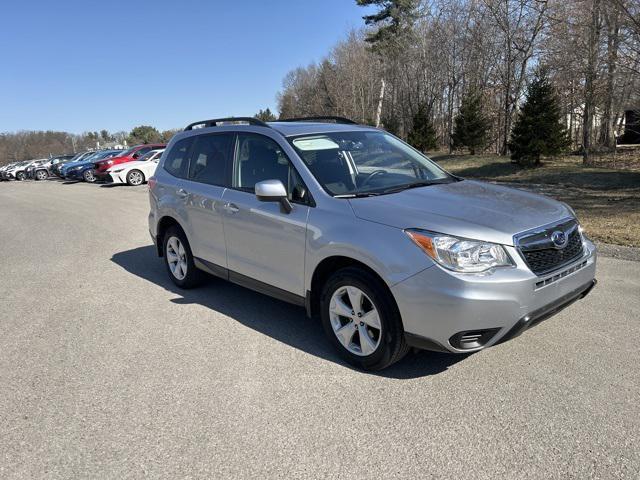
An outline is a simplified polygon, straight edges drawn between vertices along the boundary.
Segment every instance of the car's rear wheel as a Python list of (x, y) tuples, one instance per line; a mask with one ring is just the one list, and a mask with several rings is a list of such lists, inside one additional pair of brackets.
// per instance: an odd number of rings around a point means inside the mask
[(127, 173), (126, 179), (128, 184), (133, 186), (137, 186), (142, 184), (145, 180), (144, 175), (140, 170), (136, 170), (134, 169)]
[(410, 350), (405, 340), (401, 319), (393, 297), (381, 280), (371, 273), (363, 269), (355, 267), (348, 267), (333, 274), (325, 284), (320, 300), (321, 318), (326, 334), (342, 356), (350, 363), (360, 368), (371, 370), (380, 370), (400, 360)]
[(94, 173), (92, 169), (85, 171), (83, 175), (84, 180), (89, 183), (94, 183), (96, 180), (95, 174)]
[(46, 170), (38, 170), (35, 175), (36, 179), (41, 181), (47, 179), (48, 175)]
[(173, 226), (168, 229), (164, 237), (164, 254), (165, 262), (169, 276), (175, 285), (181, 288), (187, 289), (195, 287), (201, 284), (205, 278), (205, 273), (195, 267), (193, 256), (187, 239), (184, 233), (179, 227)]
[(16, 180), (17, 180), (21, 181), (25, 179), (25, 173), (23, 172), (20, 172), (16, 173)]

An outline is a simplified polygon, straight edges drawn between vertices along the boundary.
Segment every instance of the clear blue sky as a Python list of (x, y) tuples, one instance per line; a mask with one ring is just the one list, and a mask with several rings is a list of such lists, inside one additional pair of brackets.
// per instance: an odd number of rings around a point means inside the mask
[(349, 30), (363, 26), (362, 16), (369, 11), (357, 6), (355, 0), (202, 0), (174, 1), (158, 0), (102, 1), (52, 0), (24, 1), (3, 2), (0, 35), (0, 131), (31, 130), (64, 130), (78, 133), (106, 128), (111, 131), (127, 130), (139, 124), (150, 124), (161, 130), (180, 127), (199, 119), (230, 115), (252, 115), (262, 108), (276, 109), (276, 95), (288, 70), (320, 60), (337, 41), (343, 39)]

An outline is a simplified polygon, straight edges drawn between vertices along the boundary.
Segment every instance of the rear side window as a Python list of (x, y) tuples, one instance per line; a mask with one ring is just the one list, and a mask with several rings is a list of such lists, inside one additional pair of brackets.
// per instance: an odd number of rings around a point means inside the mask
[(189, 172), (189, 179), (193, 181), (208, 184), (222, 186), (226, 186), (227, 182), (227, 174), (233, 153), (234, 139), (234, 134), (230, 133), (225, 133), (221, 134), (201, 135), (196, 138), (192, 151)]
[(166, 171), (172, 175), (181, 178), (187, 178), (188, 170), (188, 157), (189, 151), (194, 139), (192, 136), (181, 140), (176, 143), (168, 154), (163, 166)]

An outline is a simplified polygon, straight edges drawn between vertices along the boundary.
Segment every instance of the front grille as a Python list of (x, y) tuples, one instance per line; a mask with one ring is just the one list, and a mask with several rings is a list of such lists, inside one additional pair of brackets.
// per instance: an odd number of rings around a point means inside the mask
[[(523, 258), (534, 274), (541, 275), (557, 270), (583, 255), (583, 244), (576, 220), (570, 220), (563, 223), (550, 226), (532, 233), (523, 235), (516, 241)], [(562, 231), (567, 237), (567, 243), (562, 247), (556, 246), (551, 239), (553, 232)]]

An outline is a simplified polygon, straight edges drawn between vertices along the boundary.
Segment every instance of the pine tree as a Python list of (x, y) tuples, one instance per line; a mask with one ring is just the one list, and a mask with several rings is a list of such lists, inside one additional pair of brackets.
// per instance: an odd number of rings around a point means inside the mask
[(542, 156), (553, 156), (562, 153), (569, 145), (569, 139), (562, 119), (561, 110), (554, 91), (544, 70), (540, 70), (528, 87), (524, 104), (512, 131), (509, 146), (512, 153), (511, 158), (521, 165), (539, 165)]
[(270, 109), (268, 107), (264, 110), (260, 109), (258, 113), (253, 117), (264, 122), (268, 122), (275, 121), (277, 120), (276, 116), (272, 113)]
[(459, 112), (455, 119), (454, 131), (452, 136), (453, 144), (453, 148), (457, 149), (465, 147), (469, 148), (471, 155), (475, 155), (476, 151), (482, 149), (486, 146), (487, 138), (487, 134), (491, 124), (482, 112), (482, 98), (480, 94), (474, 90), (470, 90), (463, 98)]
[(436, 133), (428, 114), (428, 109), (423, 105), (413, 117), (413, 124), (408, 136), (408, 143), (417, 149), (423, 152), (435, 149), (437, 145)]

